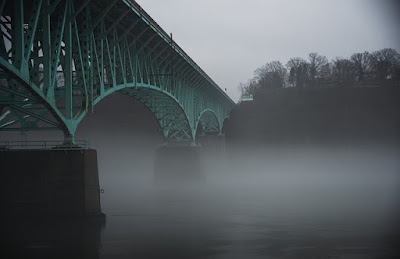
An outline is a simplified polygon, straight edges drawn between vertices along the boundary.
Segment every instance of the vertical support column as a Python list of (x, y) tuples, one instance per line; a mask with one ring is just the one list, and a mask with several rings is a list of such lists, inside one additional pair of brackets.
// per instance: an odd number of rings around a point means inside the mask
[(100, 43), (100, 49), (101, 47), (100, 54), (100, 77), (101, 75), (100, 83), (101, 81), (100, 90), (100, 96), (102, 97), (104, 96), (105, 88), (105, 84), (104, 80), (105, 76), (104, 57), (105, 55), (104, 50), (105, 52), (104, 45), (104, 40), (105, 39), (101, 38)]
[[(115, 42), (116, 42), (115, 36), (115, 32), (113, 32), (111, 37), (110, 37), (112, 46), (110, 50), (109, 45), (107, 46), (108, 48), (108, 52), (112, 51), (111, 52), (111, 53), (112, 54), (108, 53), (110, 57), (110, 64), (111, 68), (109, 69), (113, 72), (111, 73), (112, 79), (112, 87), (116, 87), (117, 85), (117, 73), (116, 62), (117, 64), (116, 57), (116, 46)], [(107, 40), (107, 37), (106, 38)]]
[[(41, 42), (43, 54), (43, 72), (44, 76), (43, 81), (43, 89), (46, 94), (48, 100), (52, 102), (56, 101), (55, 100), (54, 95), (54, 89), (51, 84), (51, 56), (52, 54), (50, 36), (51, 31), (50, 28), (50, 14), (47, 12), (43, 12), (42, 16), (43, 22), (43, 33)], [(49, 5), (49, 0), (44, 0), (44, 9), (48, 9), (50, 4)]]
[[(94, 111), (93, 107), (94, 107), (94, 66), (94, 59), (97, 57), (94, 57), (93, 53), (95, 53), (94, 50), (94, 43), (95, 45), (94, 38), (92, 41), (91, 33), (88, 37), (87, 35), (87, 44), (89, 44), (89, 50), (92, 56), (88, 57), (90, 63), (89, 64), (89, 83), (88, 81), (89, 87), (89, 106), (88, 108), (91, 113), (95, 112)], [(89, 25), (87, 22), (87, 27), (89, 27)]]
[(219, 124), (222, 126), (219, 126), (219, 131), (218, 136), (224, 136), (223, 131), (223, 127), (222, 123)]
[(67, 131), (64, 131), (64, 141), (63, 146), (74, 146), (75, 144), (74, 138), (74, 134), (71, 133)]
[(68, 129), (64, 131), (64, 145), (71, 146), (75, 146), (74, 135), (76, 127), (73, 126), (73, 68), (74, 70), (72, 46), (73, 45), (72, 36), (72, 23), (71, 19), (72, 15), (72, 8), (70, 0), (67, 0), (66, 5), (66, 17), (64, 33), (64, 41), (65, 45), (64, 49), (65, 51), (63, 73), (64, 71), (65, 85), (65, 116), (66, 122)]
[(65, 61), (63, 69), (65, 81), (65, 117), (68, 121), (72, 119), (72, 105), (73, 107), (72, 98), (72, 69), (73, 71), (72, 64), (72, 36), (71, 13), (71, 8), (69, 0), (67, 0), (67, 18), (65, 26), (64, 40), (65, 46), (64, 48), (65, 52)]
[(23, 62), (24, 56), (24, 40), (25, 42), (24, 33), (24, 23), (23, 0), (15, 0), (15, 3), (13, 4), (14, 10), (14, 16), (12, 19), (13, 32), (12, 43), (13, 51), (12, 58), (13, 66), (20, 70), (23, 76), (30, 77), (26, 66), (28, 65)]

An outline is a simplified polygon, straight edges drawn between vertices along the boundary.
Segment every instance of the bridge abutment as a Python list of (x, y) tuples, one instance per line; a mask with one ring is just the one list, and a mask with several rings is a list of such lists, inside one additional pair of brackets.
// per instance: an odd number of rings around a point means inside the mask
[(90, 149), (85, 150), (10, 150), (0, 151), (0, 162), (2, 166), (0, 186), (0, 191), (3, 210), (8, 215), (25, 217), (36, 216), (73, 217), (89, 217), (104, 216), (101, 212), (98, 171), (97, 158), (97, 154), (96, 150)]

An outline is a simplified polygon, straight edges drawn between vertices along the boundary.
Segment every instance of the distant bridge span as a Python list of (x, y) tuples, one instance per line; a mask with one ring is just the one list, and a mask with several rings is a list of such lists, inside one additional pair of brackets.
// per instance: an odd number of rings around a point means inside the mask
[(0, 29), (0, 131), (11, 130), (39, 130), (58, 129), (64, 132), (64, 140), (66, 144), (74, 144), (74, 136), (78, 125), (88, 112), (93, 112), (95, 105), (111, 93), (118, 92), (131, 96), (146, 105), (153, 113), (163, 133), (166, 142), (195, 142), (196, 132), (200, 124), (203, 131), (220, 133), (224, 119), (228, 117), (234, 103), (216, 84), (171, 38), (137, 3), (131, 0), (1, 0), (0, 7), (1, 22)]

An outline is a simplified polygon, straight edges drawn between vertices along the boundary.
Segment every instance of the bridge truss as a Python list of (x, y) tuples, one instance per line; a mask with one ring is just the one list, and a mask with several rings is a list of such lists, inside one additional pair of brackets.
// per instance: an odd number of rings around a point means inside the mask
[(167, 142), (195, 142), (196, 133), (199, 127), (206, 133), (221, 133), (223, 121), (235, 104), (214, 82), (172, 39), (138, 4), (131, 0), (0, 0), (0, 130), (41, 130), (58, 129), (63, 131), (66, 144), (73, 145), (75, 132), (78, 125), (88, 112), (94, 112), (94, 106), (111, 93), (118, 92), (131, 96), (146, 105), (153, 113)]

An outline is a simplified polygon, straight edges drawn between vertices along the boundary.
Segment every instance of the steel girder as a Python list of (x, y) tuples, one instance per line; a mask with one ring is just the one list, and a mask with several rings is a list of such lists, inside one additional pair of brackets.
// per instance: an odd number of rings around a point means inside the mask
[(198, 126), (202, 125), (201, 126), (202, 128), (202, 132), (206, 134), (221, 134), (222, 132), (222, 122), (219, 121), (218, 118), (215, 113), (211, 110), (208, 110), (208, 109), (203, 111), (200, 117), (200, 122), (199, 120)]
[(153, 113), (159, 124), (166, 141), (186, 141), (194, 143), (197, 129), (200, 122), (204, 132), (221, 132), (223, 120), (228, 116), (234, 103), (208, 76), (172, 39), (138, 4), (130, 0), (2, 0), (0, 6), (0, 130), (28, 130), (59, 129), (64, 132), (66, 142), (73, 144), (73, 139), (77, 126), (88, 112), (93, 112), (94, 106), (109, 94), (118, 91), (129, 95), (145, 104)]

